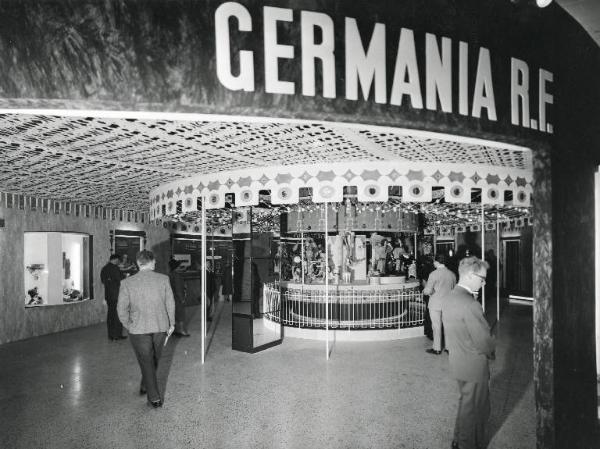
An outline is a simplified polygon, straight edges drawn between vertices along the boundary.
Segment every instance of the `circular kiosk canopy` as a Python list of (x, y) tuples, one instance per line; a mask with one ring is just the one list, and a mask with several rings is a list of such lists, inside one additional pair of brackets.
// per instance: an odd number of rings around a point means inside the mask
[(267, 190), (271, 205), (288, 206), (298, 204), (308, 193), (314, 203), (342, 202), (348, 188), (355, 192), (357, 201), (384, 203), (391, 207), (405, 202), (404, 209), (427, 213), (430, 224), (443, 226), (467, 222), (479, 214), (471, 203), (487, 205), (487, 217), (494, 220), (506, 220), (525, 213), (530, 205), (532, 173), (531, 153), (528, 149), (512, 145), (402, 129), (313, 122), (217, 122), (189, 123), (189, 134), (196, 127), (211, 128), (212, 132), (202, 136), (214, 146), (207, 145), (205, 158), (198, 164), (199, 174), (168, 182), (152, 190), (150, 197), (150, 219), (195, 217), (203, 198), (207, 209), (219, 209), (233, 204), (237, 207), (258, 205)]

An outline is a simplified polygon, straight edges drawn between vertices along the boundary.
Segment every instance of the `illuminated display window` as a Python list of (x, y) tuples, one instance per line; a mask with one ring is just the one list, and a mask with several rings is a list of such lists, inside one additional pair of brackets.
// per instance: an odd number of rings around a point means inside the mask
[(24, 232), (24, 294), (25, 306), (30, 307), (67, 304), (92, 298), (90, 285), (91, 275), (90, 271), (92, 254), (92, 237), (86, 234), (53, 232)]

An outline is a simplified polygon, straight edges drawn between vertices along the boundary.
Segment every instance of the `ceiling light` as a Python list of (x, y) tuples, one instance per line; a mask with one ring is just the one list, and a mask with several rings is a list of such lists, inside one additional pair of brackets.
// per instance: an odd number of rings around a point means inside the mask
[(511, 3), (519, 5), (520, 4), (524, 4), (533, 5), (533, 3), (535, 3), (537, 7), (542, 8), (549, 6), (552, 2), (554, 0), (509, 0), (511, 1)]

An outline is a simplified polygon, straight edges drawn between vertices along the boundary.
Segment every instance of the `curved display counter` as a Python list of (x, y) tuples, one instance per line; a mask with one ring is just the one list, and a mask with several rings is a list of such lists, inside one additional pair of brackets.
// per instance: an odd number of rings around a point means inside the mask
[(328, 306), (327, 324), (329, 328), (356, 330), (361, 329), (395, 329), (421, 326), (423, 323), (425, 307), (418, 280), (405, 282), (376, 284), (361, 283), (341, 284), (330, 284), (326, 297), (325, 284), (321, 283), (306, 284), (287, 282), (264, 284), (263, 306), (267, 317), (270, 321), (280, 322), (285, 326), (305, 328), (326, 328), (326, 302)]

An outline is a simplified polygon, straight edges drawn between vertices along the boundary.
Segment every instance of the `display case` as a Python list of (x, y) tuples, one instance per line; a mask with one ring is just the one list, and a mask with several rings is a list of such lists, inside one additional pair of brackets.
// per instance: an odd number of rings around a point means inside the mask
[(82, 301), (91, 298), (90, 277), (92, 237), (86, 234), (53, 232), (24, 232), (24, 277), (25, 307), (56, 305)]

